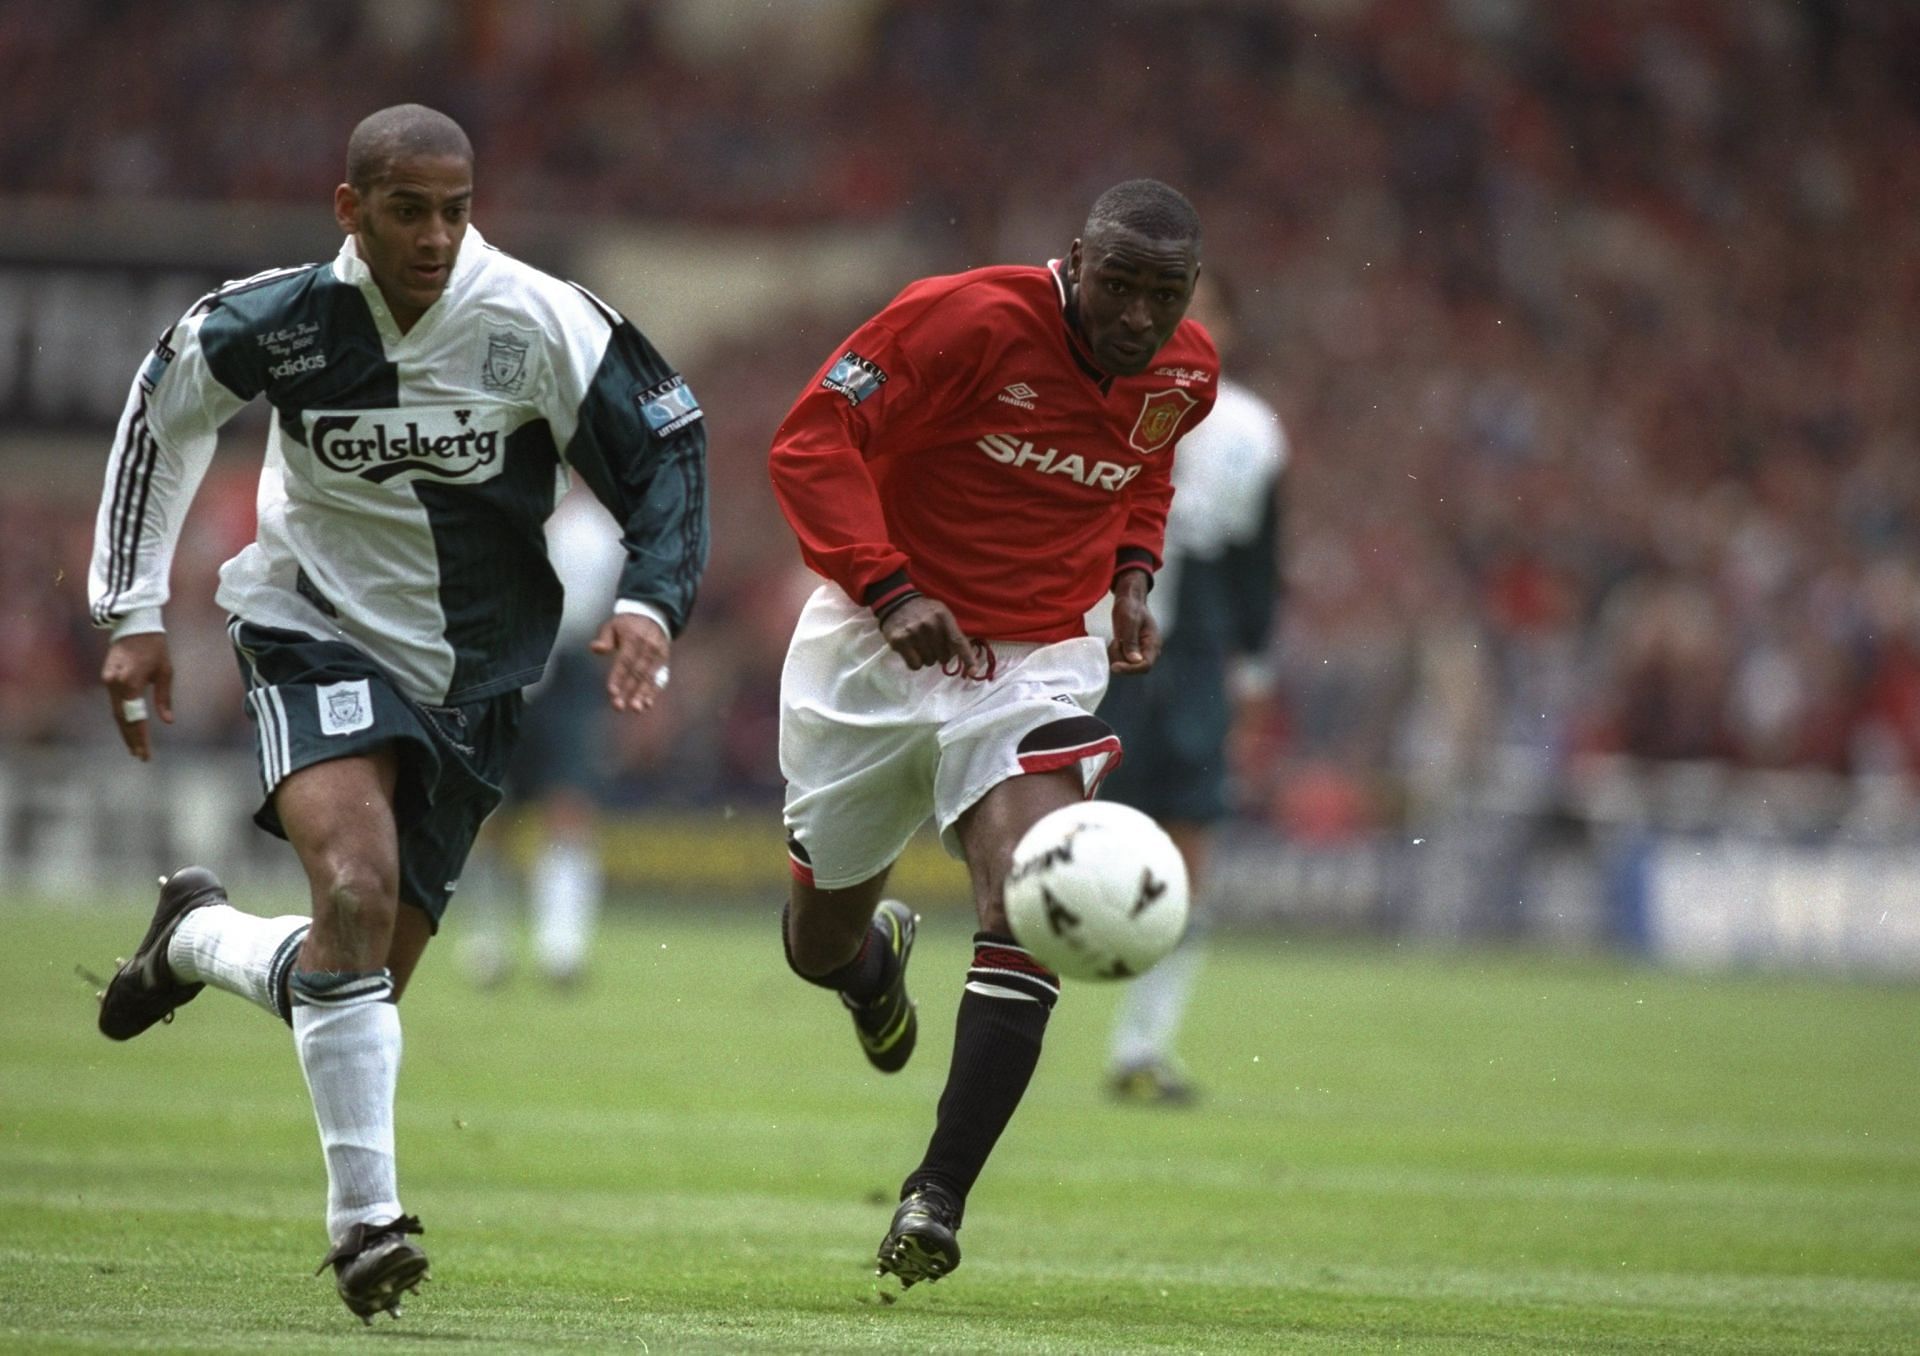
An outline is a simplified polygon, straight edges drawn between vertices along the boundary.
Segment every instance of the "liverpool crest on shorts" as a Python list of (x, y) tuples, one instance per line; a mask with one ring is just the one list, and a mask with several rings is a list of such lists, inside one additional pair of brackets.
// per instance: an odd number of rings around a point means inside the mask
[(1143, 454), (1156, 452), (1172, 441), (1184, 416), (1199, 401), (1181, 389), (1173, 388), (1147, 394), (1129, 438), (1129, 445)]
[(368, 680), (362, 679), (320, 686), (315, 689), (319, 710), (320, 733), (326, 736), (336, 736), (352, 733), (372, 727), (374, 717)]
[(526, 360), (531, 344), (508, 331), (494, 331), (489, 336), (488, 350), (482, 367), (482, 381), (484, 389), (515, 394), (522, 388), (526, 374)]

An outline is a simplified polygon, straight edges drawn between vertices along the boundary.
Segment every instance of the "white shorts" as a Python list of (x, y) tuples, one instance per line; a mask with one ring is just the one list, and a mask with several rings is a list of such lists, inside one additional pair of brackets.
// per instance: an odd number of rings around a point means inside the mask
[(989, 676), (969, 678), (930, 667), (914, 671), (888, 647), (872, 614), (831, 583), (816, 590), (801, 613), (786, 658), (781, 683), (780, 762), (786, 782), (785, 819), (795, 876), (824, 889), (843, 889), (871, 878), (893, 863), (931, 813), (949, 854), (961, 856), (954, 825), (963, 813), (999, 783), (1017, 775), (1078, 767), (1088, 797), (1120, 755), (1119, 741), (1093, 713), (1107, 686), (1108, 664), (1104, 642), (1088, 636), (1049, 644), (994, 641)]

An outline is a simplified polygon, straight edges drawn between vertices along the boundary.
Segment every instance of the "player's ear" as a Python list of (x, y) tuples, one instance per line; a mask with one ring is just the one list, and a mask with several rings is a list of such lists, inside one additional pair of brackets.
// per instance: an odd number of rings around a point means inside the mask
[(1082, 266), (1082, 239), (1076, 236), (1071, 243), (1066, 262), (1068, 278), (1077, 280)]
[(357, 190), (349, 184), (342, 183), (336, 186), (334, 198), (336, 220), (345, 234), (352, 234), (358, 229), (361, 198)]

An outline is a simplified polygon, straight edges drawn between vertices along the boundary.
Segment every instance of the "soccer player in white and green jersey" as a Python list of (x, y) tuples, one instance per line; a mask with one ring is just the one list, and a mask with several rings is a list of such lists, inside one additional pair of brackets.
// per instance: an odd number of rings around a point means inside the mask
[(428, 1270), (417, 1218), (402, 1211), (394, 1159), (394, 1100), (402, 1037), (396, 1003), (439, 922), (480, 824), (495, 806), (528, 684), (540, 678), (554, 640), (562, 599), (541, 532), (573, 469), (622, 524), (626, 559), (617, 601), (590, 646), (609, 659), (607, 693), (616, 711), (645, 712), (668, 681), (671, 638), (685, 625), (706, 558), (705, 423), (694, 395), (636, 328), (593, 296), (493, 249), (469, 224), (475, 166), (469, 138), (449, 117), (415, 104), (373, 113), (353, 131), (333, 207), (346, 241), (331, 262), (264, 273), (209, 294), (162, 338), (135, 381), (109, 460), (89, 581), (94, 622), (112, 632), (102, 676), (127, 750), (148, 759), (151, 716), (170, 721), (173, 675), (162, 618), (172, 552), (221, 425), (256, 396), (272, 406), (254, 541), (222, 567), (217, 599), (227, 610), (258, 742), (262, 827), (290, 841), (310, 882), (311, 917), (260, 918), (237, 910), (211, 871), (188, 867), (164, 880), (151, 929), (103, 993), (100, 1028), (117, 1041), (137, 1035), (213, 984), (288, 1020), (312, 1099), (328, 1173), (328, 1256), (342, 1300), (362, 1319), (397, 1308)]

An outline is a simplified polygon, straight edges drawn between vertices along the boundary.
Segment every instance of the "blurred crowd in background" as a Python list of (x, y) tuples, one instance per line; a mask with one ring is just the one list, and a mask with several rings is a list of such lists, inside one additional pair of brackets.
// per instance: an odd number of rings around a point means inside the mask
[[(939, 272), (1060, 254), (1101, 188), (1145, 173), (1189, 193), (1246, 313), (1234, 372), (1280, 408), (1294, 450), (1287, 491), (1287, 590), (1271, 692), (1252, 699), (1235, 755), (1245, 813), (1306, 841), (1366, 833), (1520, 758), (1556, 777), (1591, 752), (1842, 773), (1920, 772), (1920, 51), (1920, 7), (1889, 0), (1298, 0), (1297, 4), (915, 0), (784, 6), (781, 22), (722, 23), (731, 1), (529, 3), (0, 0), (0, 185), (137, 214), (143, 200), (286, 201), (326, 214), (346, 129), (375, 106), (420, 98), (462, 119), (479, 149), (477, 221), (496, 210), (771, 228), (850, 222), (912, 234)], [(687, 374), (711, 413), (715, 559), (661, 719), (625, 726), (623, 798), (710, 804), (774, 797), (777, 665), (806, 580), (765, 484), (764, 451), (786, 403), (870, 305), (864, 297), (839, 313), (769, 314), (764, 332), (703, 355)], [(0, 512), (0, 741), (112, 740), (81, 600), (91, 516), (9, 480)], [(186, 737), (238, 741), (233, 667), (204, 586), (178, 587), (170, 617)], [(202, 578), (251, 532), (252, 456), (222, 463), (202, 495), (176, 578)]]

